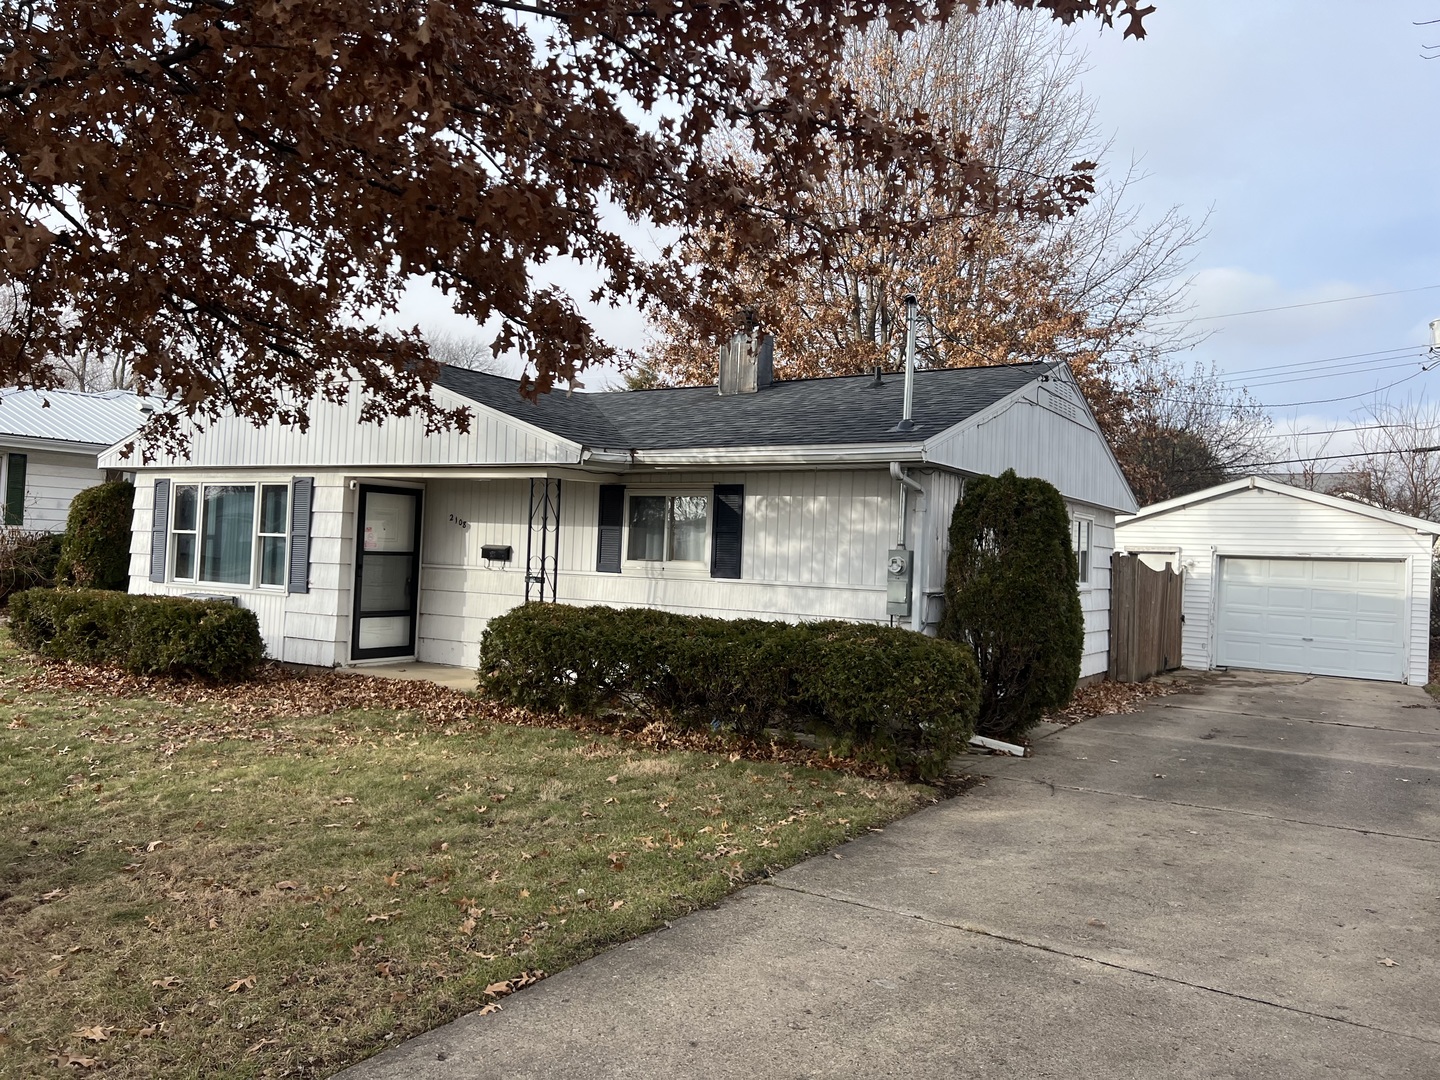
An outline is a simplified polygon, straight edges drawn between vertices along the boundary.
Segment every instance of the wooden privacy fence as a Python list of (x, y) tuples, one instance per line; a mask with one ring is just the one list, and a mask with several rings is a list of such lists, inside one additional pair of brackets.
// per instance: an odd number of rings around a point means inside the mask
[(1143, 564), (1139, 556), (1115, 554), (1111, 562), (1111, 596), (1109, 678), (1121, 682), (1136, 682), (1181, 666), (1183, 574), (1167, 568), (1157, 571)]

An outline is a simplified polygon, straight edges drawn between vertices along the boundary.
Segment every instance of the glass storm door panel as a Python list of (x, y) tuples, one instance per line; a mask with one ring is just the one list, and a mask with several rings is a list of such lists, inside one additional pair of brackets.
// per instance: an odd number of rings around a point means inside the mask
[(362, 659), (413, 655), (415, 647), (420, 553), (420, 491), (362, 485), (359, 490), (355, 586), (354, 627), (351, 650), (352, 659)]

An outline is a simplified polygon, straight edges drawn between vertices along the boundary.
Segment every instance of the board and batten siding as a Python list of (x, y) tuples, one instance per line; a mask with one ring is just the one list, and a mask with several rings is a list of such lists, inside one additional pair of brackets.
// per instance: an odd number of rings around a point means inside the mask
[(1129, 552), (1175, 552), (1184, 571), (1182, 660), (1185, 667), (1204, 670), (1215, 666), (1215, 631), (1218, 609), (1216, 585), (1220, 559), (1227, 556), (1361, 560), (1366, 559), (1405, 559), (1409, 568), (1408, 635), (1405, 662), (1406, 682), (1420, 686), (1428, 681), (1430, 594), (1433, 537), (1398, 524), (1261, 488), (1247, 488), (1148, 517), (1119, 522), (1116, 532), (1118, 549)]
[(315, 474), (308, 593), (289, 593), (282, 589), (201, 582), (150, 582), (151, 528), (156, 475), (168, 478), (174, 483), (281, 483), (290, 484), (292, 474), (246, 472), (242, 473), (144, 473), (137, 479), (132, 527), (130, 591), (143, 594), (229, 596), (256, 613), (268, 656), (282, 661), (328, 667), (347, 662), (354, 533), (354, 497), (344, 477), (337, 474)]
[[(628, 491), (708, 490), (717, 483), (745, 485), (741, 579), (712, 579), (707, 572), (626, 567), (619, 575), (596, 571), (599, 484), (562, 481), (557, 598), (563, 603), (655, 607), (678, 612), (731, 618), (840, 619), (885, 623), (885, 561), (898, 536), (898, 487), (883, 469), (817, 471), (696, 472), (626, 478)], [(427, 484), (418, 660), (473, 667), (486, 622), (523, 601), (530, 481), (441, 481)], [(482, 545), (511, 545), (512, 561), (488, 565), (479, 557)]]
[[(1090, 582), (1080, 587), (1081, 606), (1084, 615), (1085, 639), (1081, 667), (1081, 678), (1104, 675), (1108, 670), (1110, 610), (1110, 561), (1115, 541), (1115, 515), (1113, 510), (1085, 504), (1066, 499), (1066, 508), (1071, 518), (1082, 517), (1093, 522)], [(927, 522), (930, 533), (927, 539), (925, 629), (933, 633), (944, 614), (944, 584), (949, 552), (949, 527), (954, 508), (963, 493), (964, 477), (944, 470), (911, 470), (910, 475), (925, 486), (930, 511), (915, 520)]]
[(56, 533), (65, 531), (71, 502), (80, 491), (104, 482), (105, 472), (98, 468), (96, 455), (92, 453), (70, 453), (0, 446), (0, 459), (11, 453), (25, 454), (26, 458), (26, 473), (22, 529)]
[(1011, 468), (1019, 475), (1046, 479), (1069, 501), (1128, 514), (1137, 508), (1135, 498), (1076, 389), (1066, 376), (1057, 375), (1051, 382), (1030, 385), (926, 443), (925, 453), (927, 461), (973, 475), (998, 475)]

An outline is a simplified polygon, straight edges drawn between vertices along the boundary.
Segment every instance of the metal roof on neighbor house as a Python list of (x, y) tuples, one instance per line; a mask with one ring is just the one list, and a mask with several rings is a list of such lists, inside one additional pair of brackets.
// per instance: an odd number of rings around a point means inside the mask
[(19, 388), (2, 388), (0, 392), (0, 439), (9, 436), (102, 446), (108, 446), (127, 438), (148, 418), (141, 410), (141, 398), (131, 391), (119, 390), (92, 393), (64, 390), (39, 390)]
[(670, 388), (627, 392), (568, 393), (558, 389), (534, 402), (521, 398), (518, 380), (447, 366), (442, 367), (437, 383), (453, 392), (576, 443), (598, 449), (644, 450), (770, 446), (912, 443), (928, 439), (970, 417), (1049, 372), (1056, 363), (1030, 363), (1017, 365), (916, 371), (913, 398), (914, 430), (893, 431), (902, 414), (904, 376), (888, 372), (877, 387), (873, 374), (777, 382), (754, 393), (720, 396), (714, 386)]

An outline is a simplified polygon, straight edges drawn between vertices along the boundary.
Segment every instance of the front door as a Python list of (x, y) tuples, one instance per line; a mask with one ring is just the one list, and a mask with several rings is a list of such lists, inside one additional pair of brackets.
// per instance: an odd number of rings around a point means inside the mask
[(353, 660), (414, 655), (415, 650), (420, 551), (421, 491), (370, 485), (359, 486), (354, 615), (351, 654)]

